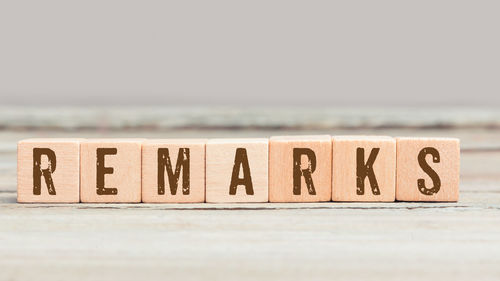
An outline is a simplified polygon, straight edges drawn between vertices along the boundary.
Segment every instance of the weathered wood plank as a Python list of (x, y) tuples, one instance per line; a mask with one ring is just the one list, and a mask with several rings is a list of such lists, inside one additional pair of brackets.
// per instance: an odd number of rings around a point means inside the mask
[(465, 280), (473, 278), (494, 279), (499, 275), (500, 251), (500, 193), (486, 194), (464, 193), (462, 202), (445, 204), (391, 203), (222, 204), (109, 204), (37, 205), (4, 203), (0, 204), (0, 238), (2, 242), (0, 263), (2, 279), (32, 279), (45, 280), (62, 278), (66, 272), (72, 272), (72, 279), (81, 280), (163, 278), (199, 280), (222, 279), (244, 279), (300, 280), (305, 278), (319, 280), (343, 279), (347, 280), (367, 278), (378, 280), (411, 280), (419, 278)]
[(97, 128), (101, 130), (117, 130), (140, 129), (144, 130), (189, 128), (205, 130), (224, 129), (247, 129), (254, 128), (269, 130), (300, 129), (377, 128), (491, 128), (500, 128), (500, 113), (497, 108), (451, 107), (399, 107), (387, 108), (357, 107), (353, 108), (345, 107), (231, 107), (181, 107), (177, 106), (165, 107), (28, 107), (2, 106), (0, 110), (0, 128), (13, 130), (26, 129), (44, 129), (71, 130)]
[[(288, 112), (232, 111), (216, 113), (211, 120), (201, 120), (208, 116), (192, 111), (183, 117), (180, 111), (154, 112), (114, 109), (109, 112), (68, 109), (40, 117), (9, 109), (0, 114), (0, 169), (0, 279), (11, 280), (35, 279), (40, 280), (134, 280), (148, 278), (196, 280), (224, 279), (253, 280), (258, 279), (281, 280), (352, 280), (357, 279), (386, 280), (448, 279), (459, 280), (497, 280), (500, 272), (500, 130), (495, 130), (500, 119), (496, 111), (463, 111), (459, 109), (430, 114), (426, 109), (419, 114), (406, 116), (404, 110), (366, 115), (359, 112), (337, 111), (331, 114), (325, 110), (296, 116)], [(16, 141), (30, 137), (144, 137), (155, 138), (178, 137), (266, 137), (278, 134), (324, 134), (367, 134), (401, 136), (428, 136), (459, 137), (462, 143), (460, 199), (458, 203), (311, 203), (278, 204), (274, 203), (250, 204), (16, 204)], [(209, 129), (197, 130), (202, 125)]]

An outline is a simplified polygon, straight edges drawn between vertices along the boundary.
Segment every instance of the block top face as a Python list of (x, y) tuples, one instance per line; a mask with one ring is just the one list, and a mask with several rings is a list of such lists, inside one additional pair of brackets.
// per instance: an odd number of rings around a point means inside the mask
[(459, 143), (461, 141), (457, 138), (453, 138), (437, 137), (398, 137), (395, 139), (399, 142), (404, 141), (420, 141), (424, 142), (431, 141), (450, 142), (455, 142)]
[(257, 144), (261, 143), (266, 144), (270, 141), (269, 140), (265, 138), (244, 138), (238, 139), (221, 138), (217, 139), (209, 139), (206, 144)]
[(118, 138), (114, 139), (110, 138), (111, 139), (86, 139), (83, 141), (81, 142), (86, 143), (111, 143), (109, 144), (118, 143), (141, 143), (145, 141), (147, 139), (137, 138)]
[(30, 143), (28, 144), (37, 143), (76, 143), (81, 142), (85, 140), (84, 138), (30, 138), (32, 139), (27, 139), (21, 140), (17, 143), (19, 144)]
[(145, 141), (142, 143), (146, 145), (149, 144), (159, 144), (159, 145), (163, 144), (168, 145), (182, 145), (187, 144), (185, 145), (194, 144), (206, 144), (207, 140), (208, 139), (149, 139)]
[(331, 142), (331, 137), (328, 135), (301, 135), (299, 136), (272, 136), (270, 139), (271, 142), (285, 142), (283, 143), (294, 142), (298, 143), (303, 142), (310, 142), (312, 141), (317, 142), (315, 141), (324, 142)]
[(393, 142), (397, 141), (393, 138), (389, 136), (363, 136), (365, 135), (359, 136), (351, 135), (347, 135), (345, 136), (333, 136), (332, 139), (333, 140), (338, 142), (343, 141), (361, 141), (365, 142), (370, 141), (378, 142), (385, 141)]

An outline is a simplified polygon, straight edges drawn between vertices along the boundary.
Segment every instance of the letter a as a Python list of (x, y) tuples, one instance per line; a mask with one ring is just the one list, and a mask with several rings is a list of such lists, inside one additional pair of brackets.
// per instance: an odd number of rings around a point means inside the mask
[[(235, 158), (229, 192), (230, 195), (236, 195), (236, 190), (238, 185), (245, 185), (246, 195), (254, 195), (254, 193), (251, 176), (250, 171), (247, 154), (247, 150), (244, 148), (237, 148)], [(239, 178), (240, 168), (243, 168), (243, 178)]]

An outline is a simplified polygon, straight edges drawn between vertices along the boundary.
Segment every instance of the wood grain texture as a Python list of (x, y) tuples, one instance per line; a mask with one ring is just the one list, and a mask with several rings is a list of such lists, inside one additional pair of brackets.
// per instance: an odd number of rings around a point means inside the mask
[[(21, 203), (40, 203), (44, 202), (49, 203), (76, 203), (80, 201), (80, 143), (81, 139), (71, 139), (28, 139), (19, 141), (18, 145), (17, 166), (18, 164), (17, 181), (17, 201)], [(35, 160), (35, 156), (34, 149), (39, 149), (50, 150), (50, 157), (46, 151), (40, 152), (40, 156)], [(39, 181), (39, 193), (35, 195), (34, 186), (35, 179)], [(36, 160), (39, 166), (39, 175), (34, 175), (34, 168)], [(42, 170), (50, 171), (44, 175)], [(49, 185), (52, 190), (49, 195)], [(50, 182), (48, 185), (47, 180)]]
[[(90, 139), (81, 142), (81, 165), (80, 182), (81, 186), (80, 193), (81, 202), (86, 203), (137, 203), (141, 202), (141, 145), (144, 139)], [(106, 194), (98, 194), (98, 171), (97, 164), (100, 160), (103, 169), (100, 173), (104, 179), (102, 187), (108, 190)], [(103, 152), (101, 160), (97, 156), (98, 149), (111, 149), (115, 152), (107, 151)]]
[[(460, 143), (458, 139), (452, 138), (397, 138), (397, 185), (396, 200), (401, 201), (458, 201), (459, 197), (460, 152)], [(419, 158), (422, 153), (423, 162), (429, 166), (432, 170), (427, 172), (423, 170), (424, 164), (419, 164)], [(438, 188), (436, 192), (429, 194), (424, 193), (421, 189), (428, 192), (432, 191), (434, 187)], [(429, 174), (435, 171), (437, 183)], [(418, 183), (419, 180), (423, 182), (422, 189)], [(435, 154), (431, 154), (430, 149), (435, 149)]]
[(0, 194), (0, 236), (2, 243), (0, 250), (1, 279), (28, 280), (111, 280), (164, 279), (166, 275), (173, 279), (204, 280), (210, 279), (237, 280), (331, 280), (332, 271), (339, 280), (418, 280), (422, 278), (445, 280), (496, 280), (499, 274), (500, 252), (500, 193), (464, 192), (460, 203), (321, 203), (187, 204), (106, 204), (40, 205), (15, 204), (15, 194)]
[[(194, 109), (183, 115), (184, 109), (138, 110), (134, 108), (124, 108), (100, 110), (50, 109), (37, 108), (38, 114), (19, 108), (0, 110), (0, 161), (0, 280), (135, 280), (139, 279), (206, 280), (347, 280), (497, 280), (500, 274), (500, 150), (499, 111), (469, 110), (455, 108), (451, 110), (419, 108), (415, 109), (303, 110), (298, 115), (296, 109), (268, 110), (270, 112), (205, 109)], [(240, 138), (303, 134), (418, 136), (460, 138), (461, 148), (460, 198), (456, 203), (397, 202), (389, 203), (326, 203), (136, 204), (16, 204), (16, 147), (19, 140), (33, 137), (154, 138), (219, 138), (223, 137)]]
[[(331, 137), (326, 135), (318, 135), (314, 136), (279, 136), (271, 137), (270, 142), (270, 154), (269, 161), (270, 165), (269, 174), (269, 192), (270, 202), (318, 202), (331, 200), (331, 164), (332, 148)], [(312, 185), (305, 182), (308, 175), (301, 173), (295, 183), (298, 188), (294, 192), (294, 169), (304, 170), (309, 169), (311, 173), (309, 177), (312, 179)], [(311, 151), (314, 155), (298, 155), (297, 159), (294, 159), (295, 149), (306, 149)], [(310, 157), (315, 156), (315, 161)], [(308, 189), (311, 185), (313, 189)]]
[[(206, 139), (156, 139), (143, 142), (142, 147), (142, 202), (149, 203), (197, 203), (205, 201), (205, 151)], [(159, 149), (168, 149), (170, 163), (170, 167), (164, 167), (164, 194), (158, 194), (158, 168), (158, 153)], [(175, 194), (172, 194), (169, 173), (165, 170), (169, 168), (173, 177), (178, 179), (175, 186)], [(183, 188), (184, 184), (183, 177), (183, 173), (187, 173), (189, 191), (185, 194)], [(180, 165), (185, 157), (189, 167), (187, 172), (185, 166)], [(179, 171), (175, 175), (177, 165), (179, 165)], [(184, 155), (188, 150), (189, 156)]]
[[(253, 139), (209, 139), (206, 146), (206, 202), (214, 203), (235, 202), (268, 202), (268, 157), (269, 143), (268, 139), (257, 138)], [(230, 189), (232, 179), (250, 179), (252, 193), (248, 185), (235, 185), (236, 191), (232, 195)], [(245, 159), (243, 162), (238, 162), (236, 157), (238, 149), (244, 149)], [(243, 166), (248, 162), (249, 170), (249, 174), (245, 174)], [(235, 167), (237, 172), (233, 173)]]
[[(396, 140), (390, 137), (376, 136), (334, 136), (332, 139), (333, 143), (332, 178), (332, 201), (388, 202), (395, 201), (396, 177)], [(363, 158), (362, 164), (363, 168), (370, 160), (370, 156), (374, 155), (372, 167), (374, 178), (373, 183), (367, 174), (358, 180), (357, 151), (359, 148), (363, 150)], [(358, 181), (364, 181), (362, 193), (358, 188)]]
[[(125, 131), (129, 130), (153, 132), (158, 129), (166, 133), (180, 129), (227, 130), (238, 128), (245, 130), (271, 130), (275, 131), (296, 130), (300, 131), (311, 130), (319, 130), (322, 135), (327, 130), (361, 129), (366, 130), (371, 128), (382, 129), (393, 128), (401, 130), (410, 129), (443, 130), (466, 128), (471, 129), (500, 129), (500, 113), (497, 107), (378, 107), (367, 106), (363, 107), (334, 106), (328, 105), (313, 107), (292, 107), (218, 106), (140, 106), (128, 107), (112, 106), (90, 107), (45, 106), (41, 107), (22, 107), (0, 105), (0, 127), (15, 131), (26, 129), (30, 130), (77, 131), (92, 129), (115, 131)], [(332, 135), (346, 134), (341, 132), (331, 132)], [(204, 133), (196, 137), (206, 137)]]

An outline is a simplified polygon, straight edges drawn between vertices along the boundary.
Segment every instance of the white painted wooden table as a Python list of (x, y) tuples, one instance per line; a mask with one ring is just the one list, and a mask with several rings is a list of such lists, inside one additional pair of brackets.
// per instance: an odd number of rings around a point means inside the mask
[[(116, 108), (111, 110), (95, 109), (39, 109), (27, 114), (25, 108), (0, 108), (0, 280), (135, 280), (139, 279), (186, 280), (333, 280), (414, 280), (423, 278), (437, 280), (500, 280), (500, 115), (496, 109), (396, 110), (302, 109), (298, 110), (282, 109), (168, 109)], [(221, 137), (262, 136), (311, 133), (332, 134), (371, 134), (400, 136), (454, 136), (462, 139), (461, 200), (457, 203), (380, 203), (256, 204), (96, 204), (41, 205), (16, 203), (16, 141), (30, 137)]]

